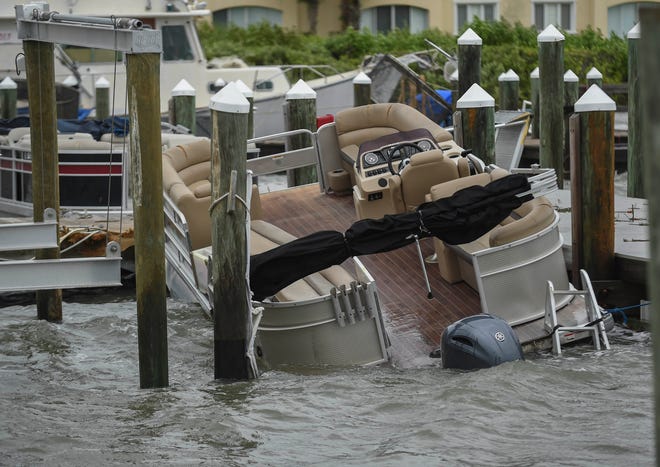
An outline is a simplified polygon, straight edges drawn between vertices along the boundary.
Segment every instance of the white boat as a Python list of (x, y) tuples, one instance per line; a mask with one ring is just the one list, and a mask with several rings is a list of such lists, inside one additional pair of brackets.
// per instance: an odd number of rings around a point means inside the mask
[[(591, 337), (596, 347), (609, 347), (605, 327), (586, 273), (579, 291), (568, 281), (557, 214), (541, 192), (557, 181), (541, 174), (539, 197), (526, 201), (479, 237), (464, 243), (437, 239), (417, 243), (386, 253), (362, 256), (314, 273), (274, 290), (256, 282), (254, 269), (251, 275), (254, 310), (262, 310), (256, 334), (258, 351), (268, 365), (295, 364), (378, 364), (395, 358), (400, 365), (403, 358), (419, 359), (439, 345), (441, 332), (455, 320), (482, 313), (499, 316), (512, 326), (525, 350), (551, 347), (558, 353), (566, 342)], [(275, 251), (278, 245), (292, 245), (293, 239), (324, 230), (346, 231), (344, 240), (356, 221), (395, 214), (418, 213), (417, 206), (426, 201), (440, 200), (465, 187), (481, 186), (498, 179), (508, 178), (509, 172), (494, 165), (485, 168), (476, 157), (466, 157), (448, 132), (405, 104), (376, 104), (340, 111), (333, 122), (320, 127), (311, 145), (303, 150), (248, 160), (248, 167), (256, 177), (303, 165), (315, 165), (320, 176), (319, 184), (290, 188), (279, 192), (259, 194), (254, 188), (251, 204), (250, 251), (253, 269), (260, 252)], [(199, 141), (164, 152), (163, 160), (166, 221), (167, 281), (172, 295), (199, 303), (212, 314), (212, 290), (208, 273), (212, 259), (209, 207), (212, 202), (209, 177), (211, 151), (209, 141)], [(432, 265), (428, 269), (419, 267), (423, 249)], [(273, 278), (285, 273), (273, 266)]]
[[(291, 87), (287, 72), (300, 66), (248, 66), (237, 58), (207, 61), (196, 31), (196, 21), (209, 16), (211, 11), (196, 8), (196, 2), (153, 0), (119, 0), (108, 2), (93, 0), (80, 1), (64, 0), (50, 0), (48, 10), (70, 15), (127, 18), (139, 19), (144, 25), (161, 31), (163, 40), (160, 68), (161, 111), (166, 115), (171, 92), (183, 78), (196, 90), (196, 106), (201, 112), (198, 134), (209, 136), (210, 123), (202, 117), (208, 117), (209, 100), (225, 83), (240, 80), (253, 90), (255, 103), (255, 135), (260, 136), (284, 131), (282, 108), (285, 94)], [(87, 48), (57, 46), (56, 51), (55, 76), (58, 83), (67, 83), (79, 92), (79, 106), (84, 109), (93, 109), (95, 105), (95, 83), (101, 76), (110, 82), (110, 96), (116, 115), (124, 115), (126, 96), (126, 72), (121, 60), (115, 64), (113, 51)], [(319, 77), (306, 83), (317, 92), (317, 111), (318, 115), (333, 114), (339, 110), (353, 105), (352, 80), (358, 71), (339, 73), (324, 66), (309, 66)], [(22, 45), (17, 36), (14, 4), (5, 2), (0, 8), (0, 76), (17, 80), (25, 75), (17, 75), (16, 62), (22, 52)]]

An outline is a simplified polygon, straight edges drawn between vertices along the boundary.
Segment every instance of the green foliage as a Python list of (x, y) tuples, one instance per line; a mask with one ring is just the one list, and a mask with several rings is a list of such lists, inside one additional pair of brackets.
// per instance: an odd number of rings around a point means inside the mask
[[(374, 34), (349, 28), (343, 32), (324, 37), (298, 33), (264, 23), (243, 29), (237, 27), (215, 28), (205, 23), (199, 26), (200, 38), (208, 58), (237, 55), (251, 65), (280, 65), (284, 64), (331, 65), (339, 71), (347, 71), (359, 67), (366, 56), (382, 53), (388, 53), (396, 56), (432, 48), (423, 39), (428, 39), (449, 53), (455, 55), (457, 37), (437, 30), (430, 30), (415, 34), (402, 30), (396, 30), (386, 34)], [(468, 25), (483, 39), (481, 78), (481, 86), (497, 100), (499, 93), (498, 75), (511, 69), (520, 76), (520, 97), (526, 100), (530, 97), (529, 75), (538, 64), (537, 30), (533, 27), (525, 27), (518, 23), (513, 25), (505, 21), (492, 22), (476, 20)], [(589, 28), (577, 34), (565, 34), (564, 53), (565, 71), (570, 69), (578, 75), (584, 85), (586, 72), (594, 65), (603, 74), (605, 83), (621, 83), (627, 81), (627, 44), (625, 40), (614, 35), (610, 38), (604, 37), (600, 31)], [(433, 87), (448, 87), (442, 76), (442, 66), (445, 60), (442, 55), (438, 55), (439, 70), (435, 72), (425, 72), (425, 78)]]

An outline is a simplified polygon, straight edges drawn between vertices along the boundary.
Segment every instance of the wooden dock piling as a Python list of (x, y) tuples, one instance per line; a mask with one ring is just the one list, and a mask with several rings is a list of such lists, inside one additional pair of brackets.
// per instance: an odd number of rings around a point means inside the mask
[(352, 81), (353, 85), (354, 97), (354, 107), (366, 105), (371, 104), (371, 89), (372, 81), (366, 73), (360, 72)]
[(495, 102), (493, 97), (488, 94), (485, 90), (475, 83), (456, 103), (456, 107), (460, 112), (461, 116), (462, 138), (462, 144), (464, 148), (471, 149), (473, 154), (481, 158), (486, 165), (490, 164), (495, 162), (494, 139), (494, 108)]
[(248, 116), (248, 120), (247, 133), (248, 139), (254, 138), (254, 92), (240, 79), (235, 82), (239, 91), (246, 98), (250, 105)]
[(563, 187), (564, 171), (564, 113), (563, 109), (564, 99), (564, 83), (563, 79), (564, 69), (564, 58), (563, 49), (564, 37), (553, 25), (549, 26), (537, 36), (539, 52), (539, 90), (540, 126), (539, 131), (540, 143), (539, 158), (541, 167), (556, 169), (559, 188)]
[(457, 40), (458, 50), (458, 98), (461, 98), (473, 84), (480, 84), (482, 39), (469, 27)]
[(16, 82), (7, 76), (0, 83), (0, 118), (5, 119), (11, 119), (16, 117), (17, 109), (17, 90), (18, 86)]
[[(316, 131), (316, 92), (301, 79), (287, 92), (285, 96), (287, 108), (287, 130), (306, 129), (312, 131)], [(294, 169), (290, 174), (289, 186), (296, 186), (310, 183), (314, 183), (318, 180), (315, 166), (310, 166)], [(304, 148), (309, 146), (311, 142), (308, 135), (302, 134), (290, 137), (288, 143), (288, 150)]]
[[(59, 159), (57, 141), (57, 124), (54, 63), (54, 45), (50, 43), (26, 40), (23, 44), (28, 85), (28, 102), (31, 122), (30, 131), (32, 154), (32, 186), (33, 216), (34, 222), (42, 222), (45, 208), (53, 208), (56, 212), (59, 220)], [(62, 291), (55, 289), (41, 290), (36, 292), (37, 318), (51, 321), (62, 321)], [(60, 252), (59, 248), (36, 250), (35, 259), (60, 259)]]
[(539, 109), (539, 69), (537, 66), (530, 74), (530, 84), (532, 112), (531, 131), (532, 138), (538, 139), (539, 137), (540, 107)]
[(587, 72), (586, 76), (587, 84), (587, 88), (594, 84), (602, 88), (603, 82), (603, 75), (597, 68), (593, 67)]
[[(568, 160), (570, 157), (570, 146), (569, 123), (569, 119), (574, 110), (574, 105), (579, 97), (579, 78), (570, 68), (564, 75), (564, 158)], [(569, 178), (572, 176), (569, 169)]]
[(128, 108), (130, 122), (131, 177), (134, 219), (136, 286), (140, 380), (141, 388), (167, 387), (168, 381), (167, 317), (164, 233), (164, 215), (154, 215), (163, 211), (162, 156), (160, 111), (160, 53), (145, 53), (135, 54), (127, 53), (126, 57)]
[(103, 120), (109, 117), (110, 113), (110, 100), (109, 95), (110, 87), (110, 83), (105, 77), (99, 77), (94, 84), (95, 88), (95, 116), (97, 120)]
[[(657, 80), (660, 75), (660, 58), (657, 53), (660, 40), (660, 8), (656, 7), (640, 7), (640, 25), (641, 35), (639, 45), (639, 56), (645, 58), (639, 62), (640, 101), (660, 103), (660, 88), (657, 84)], [(660, 278), (660, 191), (648, 189), (646, 197), (648, 201), (650, 247), (650, 260), (648, 264), (648, 282), (651, 313), (651, 332), (653, 336), (660, 336), (660, 290), (658, 286)], [(657, 156), (660, 152), (660, 109), (658, 105), (645, 105), (642, 109), (641, 144), (644, 164), (645, 185), (650, 188), (660, 176), (660, 160)], [(660, 453), (660, 339), (652, 338), (653, 358), (655, 414), (655, 434), (656, 456)]]
[(503, 73), (498, 77), (500, 96), (500, 104), (499, 108), (502, 110), (519, 110), (519, 77), (511, 68), (507, 72)]
[(578, 140), (574, 147), (575, 153), (571, 154), (572, 166), (577, 166), (576, 175), (571, 178), (571, 191), (580, 197), (577, 205), (581, 211), (572, 212), (572, 223), (580, 226), (576, 236), (580, 243), (573, 253), (574, 270), (585, 269), (593, 280), (610, 279), (615, 276), (614, 251), (614, 114), (616, 103), (596, 85), (592, 85), (575, 104), (575, 111), (580, 117), (572, 121), (578, 126)]
[(171, 100), (172, 113), (170, 123), (174, 125), (180, 125), (190, 130), (190, 133), (195, 134), (196, 128), (196, 90), (191, 86), (187, 80), (181, 79), (171, 91)]
[(237, 198), (246, 199), (247, 122), (250, 104), (234, 82), (230, 82), (211, 99), (210, 107), (212, 116), (211, 173), (213, 203), (211, 207), (213, 260), (212, 267), (214, 333), (214, 374), (216, 379), (244, 380), (250, 378), (250, 364), (247, 356), (251, 330), (251, 321), (247, 279), (247, 243), (248, 233), (246, 223), (248, 207), (243, 205)]
[(639, 66), (639, 53), (640, 29), (638, 23), (628, 33), (627, 39), (628, 43), (628, 121), (627, 144), (627, 193), (628, 197), (645, 198), (643, 170), (644, 164), (640, 133), (641, 129), (641, 115), (643, 111), (644, 102), (640, 97)]

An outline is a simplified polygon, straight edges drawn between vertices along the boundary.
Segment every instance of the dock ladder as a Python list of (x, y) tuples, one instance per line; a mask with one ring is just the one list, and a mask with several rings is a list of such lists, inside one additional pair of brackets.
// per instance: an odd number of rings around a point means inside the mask
[[(58, 259), (43, 259), (39, 260), (29, 259), (0, 261), (0, 292), (111, 286), (121, 285), (121, 252), (118, 242), (109, 242), (106, 247), (106, 257), (93, 257)], [(58, 248), (58, 226), (55, 209), (47, 208), (44, 212), (44, 222), (6, 224), (0, 225), (0, 251), (14, 251), (53, 248)]]
[[(601, 350), (601, 340), (603, 346), (609, 350), (610, 346), (603, 321), (601, 310), (596, 300), (590, 279), (586, 271), (581, 268), (580, 275), (583, 290), (555, 290), (551, 281), (547, 281), (547, 287), (545, 317), (544, 325), (546, 330), (552, 334), (552, 341), (553, 353), (560, 356), (562, 352), (561, 345), (561, 337), (563, 333), (572, 332), (591, 332), (595, 350)], [(566, 326), (559, 325), (556, 312), (555, 297), (563, 295), (575, 295), (584, 297), (588, 322), (584, 325)]]

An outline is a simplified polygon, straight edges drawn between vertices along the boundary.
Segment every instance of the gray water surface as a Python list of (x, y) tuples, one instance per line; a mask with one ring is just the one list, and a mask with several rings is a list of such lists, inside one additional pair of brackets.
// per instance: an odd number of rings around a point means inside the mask
[(402, 369), (388, 365), (372, 368), (298, 368), (266, 372), (256, 381), (227, 383), (213, 380), (213, 326), (197, 306), (168, 301), (170, 387), (157, 390), (139, 390), (136, 312), (134, 300), (107, 303), (64, 303), (64, 322), (57, 324), (37, 320), (34, 305), (0, 307), (0, 465), (101, 465), (124, 464), (232, 465), (411, 466), (460, 465), (516, 466), (585, 465), (654, 465), (651, 350), (650, 335), (616, 329), (612, 350), (596, 352), (589, 347), (572, 348), (560, 358), (546, 353), (486, 370), (462, 372), (441, 369), (437, 363)]

